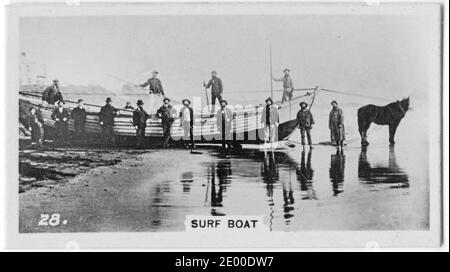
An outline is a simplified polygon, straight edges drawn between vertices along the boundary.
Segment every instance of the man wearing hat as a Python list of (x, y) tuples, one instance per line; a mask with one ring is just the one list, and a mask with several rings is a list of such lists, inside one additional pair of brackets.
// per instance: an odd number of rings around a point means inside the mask
[(84, 140), (85, 133), (86, 115), (86, 111), (84, 107), (84, 103), (83, 99), (79, 99), (78, 102), (78, 106), (72, 110), (71, 115), (71, 117), (74, 121), (74, 137), (76, 141), (80, 142)]
[(231, 110), (227, 106), (228, 104), (226, 100), (222, 100), (220, 103), (221, 107), (217, 112), (216, 117), (216, 122), (218, 129), (221, 134), (222, 144), (222, 149), (225, 149), (226, 147), (231, 148), (232, 134), (231, 132), (233, 119), (233, 114)]
[(158, 94), (163, 96), (165, 95), (161, 81), (157, 76), (158, 76), (158, 71), (154, 70), (152, 73), (152, 78), (148, 79), (145, 83), (138, 85), (141, 87), (146, 87), (148, 84), (150, 92), (151, 93)]
[(30, 113), (27, 118), (28, 130), (31, 131), (31, 143), (32, 145), (36, 144), (39, 146), (41, 146), (43, 142), (43, 132), (44, 120), (42, 115), (40, 111), (34, 107), (31, 107), (29, 111), (30, 111)]
[(215, 101), (217, 98), (220, 104), (222, 100), (223, 86), (222, 81), (218, 76), (217, 78), (217, 73), (216, 71), (212, 71), (211, 76), (211, 78), (207, 84), (203, 82), (204, 87), (207, 89), (211, 87), (211, 99), (212, 107), (211, 112), (214, 113), (215, 111)]
[(142, 148), (144, 146), (145, 136), (145, 131), (147, 124), (146, 125), (147, 119), (151, 117), (150, 116), (143, 108), (144, 104), (142, 100), (138, 100), (137, 103), (137, 108), (133, 113), (133, 124), (136, 130), (137, 142), (137, 144), (138, 148)]
[(114, 129), (113, 131), (114, 123), (114, 117), (119, 114), (117, 113), (119, 112), (116, 108), (112, 106), (112, 100), (109, 96), (106, 100), (106, 104), (102, 107), (99, 113), (99, 118), (100, 124), (102, 128), (102, 133), (103, 139), (105, 144), (111, 144), (114, 140)]
[(53, 85), (50, 86), (45, 89), (42, 96), (42, 100), (47, 102), (48, 104), (52, 104), (53, 106), (57, 102), (64, 99), (63, 98), (62, 93), (61, 93), (59, 85), (59, 81), (58, 79), (54, 79), (53, 81)]
[(329, 126), (331, 137), (331, 141), (336, 143), (337, 146), (343, 147), (343, 143), (345, 139), (345, 135), (344, 120), (343, 110), (338, 107), (338, 105), (337, 101), (332, 101), (331, 104), (332, 106), (332, 110), (330, 111), (329, 118)]
[(284, 75), (282, 78), (277, 78), (273, 77), (274, 82), (275, 81), (279, 81), (283, 82), (283, 90), (282, 103), (284, 103), (289, 97), (289, 100), (292, 100), (293, 91), (294, 89), (292, 80), (290, 76), (290, 70), (287, 68), (283, 69)]
[(309, 145), (311, 149), (312, 148), (312, 144), (310, 132), (314, 123), (314, 120), (312, 114), (308, 109), (308, 104), (305, 102), (300, 102), (300, 107), (302, 108), (298, 111), (297, 116), (297, 124), (301, 134), (301, 142), (304, 147), (305, 145), (305, 131)]
[(64, 107), (65, 101), (61, 100), (57, 102), (57, 106), (54, 110), (51, 116), (52, 120), (56, 121), (55, 122), (55, 133), (56, 131), (55, 138), (56, 142), (61, 143), (67, 139), (68, 125), (68, 121), (69, 115), (68, 111)]
[(189, 142), (190, 140), (191, 148), (195, 148), (194, 138), (193, 131), (193, 125), (194, 121), (193, 110), (190, 106), (191, 103), (189, 99), (183, 99), (182, 104), (183, 102), (183, 106), (181, 109), (179, 114), (180, 120), (180, 126), (182, 126), (184, 133), (183, 141), (186, 148), (189, 148), (189, 144), (187, 144), (188, 140)]
[(271, 145), (273, 145), (273, 143), (277, 141), (278, 128), (279, 122), (279, 116), (277, 107), (273, 106), (273, 101), (271, 97), (270, 97), (265, 100), (266, 104), (267, 105), (263, 108), (261, 118), (261, 122), (264, 126), (264, 133), (265, 143), (268, 143), (270, 141)]
[(161, 119), (162, 126), (163, 130), (163, 147), (165, 148), (169, 147), (169, 143), (171, 136), (171, 127), (173, 123), (176, 113), (171, 104), (170, 103), (170, 99), (168, 98), (164, 98), (163, 102), (164, 104), (157, 110), (157, 114)]

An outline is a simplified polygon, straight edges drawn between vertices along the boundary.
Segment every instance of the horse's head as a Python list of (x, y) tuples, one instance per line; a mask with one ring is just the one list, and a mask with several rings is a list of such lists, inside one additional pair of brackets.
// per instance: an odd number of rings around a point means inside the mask
[(401, 106), (405, 112), (408, 111), (410, 102), (410, 98), (408, 97), (406, 98), (405, 98), (398, 102)]

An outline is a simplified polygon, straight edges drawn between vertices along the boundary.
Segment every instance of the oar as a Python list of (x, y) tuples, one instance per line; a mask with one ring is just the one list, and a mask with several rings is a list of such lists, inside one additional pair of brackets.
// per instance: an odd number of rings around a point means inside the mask
[(203, 82), (204, 86), (205, 94), (208, 107), (208, 111), (211, 112), (210, 106), (209, 99), (206, 86), (205, 81)]

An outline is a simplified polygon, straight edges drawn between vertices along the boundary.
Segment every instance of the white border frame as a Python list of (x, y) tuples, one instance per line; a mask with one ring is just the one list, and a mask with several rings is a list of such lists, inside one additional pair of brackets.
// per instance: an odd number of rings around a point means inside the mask
[[(160, 233), (59, 233), (45, 234), (41, 233), (25, 234), (18, 234), (18, 140), (17, 122), (18, 116), (18, 99), (17, 92), (5, 91), (1, 94), (6, 96), (3, 115), (7, 118), (3, 131), (11, 132), (6, 135), (2, 132), (6, 146), (6, 153), (10, 157), (6, 161), (6, 178), (1, 181), (6, 183), (6, 225), (7, 229), (6, 246), (13, 249), (64, 249), (67, 244), (77, 245), (82, 249), (116, 249), (120, 248), (131, 249), (199, 250), (216, 248), (221, 250), (244, 249), (297, 250), (310, 247), (317, 248), (362, 248), (374, 241), (382, 248), (439, 247), (445, 232), (441, 232), (443, 226), (448, 229), (448, 182), (440, 182), (448, 179), (448, 171), (442, 172), (442, 156), (448, 161), (448, 152), (444, 155), (440, 145), (449, 146), (443, 139), (448, 139), (448, 119), (446, 121), (444, 131), (439, 122), (430, 122), (430, 231), (327, 231), (277, 232), (266, 234), (263, 240), (259, 233), (188, 233), (182, 232)], [(78, 6), (69, 6), (63, 3), (51, 7), (52, 13), (58, 16), (152, 15), (171, 14), (175, 15), (188, 14), (194, 15), (209, 14), (312, 14), (397, 14), (404, 10), (401, 3), (387, 5), (369, 6), (363, 3), (333, 3), (334, 7), (330, 12), (330, 4), (323, 3), (319, 4), (290, 2), (278, 3), (157, 3), (141, 5), (129, 5), (87, 4), (83, 3)], [(18, 64), (18, 17), (23, 16), (49, 16), (49, 6), (19, 4), (7, 7), (7, 40), (6, 67), (6, 90), (18, 90), (17, 70)], [(429, 73), (437, 78), (430, 80), (430, 118), (436, 118), (446, 112), (442, 118), (448, 118), (448, 57), (445, 58), (442, 66), (447, 77), (441, 86), (441, 69), (434, 65)], [(445, 55), (448, 56), (448, 21), (442, 30)], [(426, 7), (408, 9), (412, 12), (428, 12)], [(442, 62), (439, 56), (429, 62), (434, 64)], [(448, 15), (448, 10), (444, 5), (442, 15)], [(441, 192), (446, 192), (446, 199), (442, 201)], [(441, 219), (443, 215), (447, 215), (444, 223)], [(435, 105), (442, 105), (442, 109)]]

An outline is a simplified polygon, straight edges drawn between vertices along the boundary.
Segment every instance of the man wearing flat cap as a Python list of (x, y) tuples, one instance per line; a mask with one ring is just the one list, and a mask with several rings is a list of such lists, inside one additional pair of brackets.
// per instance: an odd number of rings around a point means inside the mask
[(273, 80), (283, 82), (283, 90), (282, 103), (286, 102), (289, 97), (289, 101), (292, 100), (293, 91), (294, 89), (292, 80), (290, 74), (290, 70), (287, 68), (283, 69), (284, 75), (282, 78), (277, 78), (273, 77)]
[(137, 103), (137, 108), (133, 113), (133, 126), (134, 126), (136, 130), (137, 142), (137, 146), (138, 148), (142, 148), (144, 147), (145, 137), (145, 132), (147, 124), (147, 119), (151, 117), (150, 116), (143, 108), (144, 104), (142, 100), (138, 100)]
[(99, 118), (100, 124), (102, 128), (102, 133), (103, 139), (105, 144), (110, 144), (114, 142), (114, 129), (113, 131), (114, 123), (114, 118), (119, 112), (116, 108), (112, 106), (112, 100), (109, 96), (106, 100), (106, 104), (102, 107), (99, 113)]
[(180, 121), (180, 125), (182, 126), (184, 133), (183, 141), (186, 148), (190, 148), (188, 142), (190, 142), (191, 148), (196, 148), (195, 145), (194, 140), (193, 129), (194, 119), (193, 110), (191, 106), (190, 105), (191, 103), (189, 99), (183, 99), (182, 104), (183, 102), (183, 106), (180, 111), (179, 115)]
[(61, 100), (63, 100), (63, 98), (59, 85), (59, 81), (58, 79), (54, 79), (53, 82), (53, 84), (45, 89), (42, 95), (42, 100), (47, 102), (49, 104), (56, 105), (57, 102)]
[(206, 89), (211, 88), (211, 102), (212, 106), (211, 113), (215, 113), (215, 108), (216, 98), (220, 104), (222, 100), (223, 88), (222, 80), (218, 77), (217, 76), (217, 72), (212, 70), (211, 74), (211, 78), (207, 84), (204, 81), (203, 84)]
[(300, 107), (302, 108), (298, 111), (297, 116), (297, 125), (300, 130), (301, 137), (301, 141), (303, 148), (305, 145), (305, 132), (308, 141), (308, 145), (312, 148), (312, 144), (310, 130), (311, 132), (312, 127), (314, 124), (314, 120), (312, 114), (308, 109), (308, 104), (305, 102), (300, 102)]
[(55, 136), (55, 141), (60, 144), (67, 140), (68, 130), (68, 123), (69, 115), (68, 111), (64, 107), (65, 101), (62, 100), (58, 101), (57, 106), (54, 110), (51, 116), (51, 119), (55, 121), (55, 128), (56, 132)]
[(161, 81), (158, 77), (158, 71), (154, 70), (152, 73), (152, 78), (148, 79), (145, 83), (139, 85), (139, 86), (145, 88), (143, 87), (149, 86), (149, 89), (150, 93), (157, 94), (163, 96), (165, 96), (163, 88)]
[(163, 131), (163, 148), (168, 148), (171, 136), (171, 128), (175, 118), (176, 112), (173, 108), (173, 107), (170, 103), (170, 99), (166, 97), (163, 101), (164, 104), (157, 110), (157, 116), (161, 118), (161, 120)]
[(74, 121), (74, 140), (75, 140), (80, 143), (85, 139), (85, 133), (86, 115), (87, 117), (86, 111), (84, 107), (84, 103), (83, 99), (79, 99), (78, 102), (78, 106), (72, 110), (71, 115), (71, 117)]

